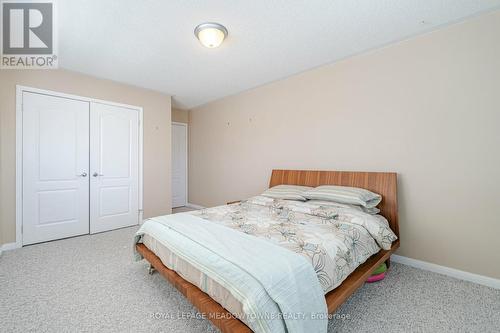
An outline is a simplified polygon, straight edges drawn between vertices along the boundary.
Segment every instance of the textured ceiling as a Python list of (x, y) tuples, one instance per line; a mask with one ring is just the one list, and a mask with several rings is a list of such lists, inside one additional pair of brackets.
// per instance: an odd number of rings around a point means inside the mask
[[(500, 0), (242, 0), (185, 0), (181, 1), (141, 0), (66, 0), (58, 1), (60, 67), (163, 92), (173, 96), (174, 107), (190, 108), (273, 81), (374, 48), (434, 29), (479, 13), (500, 8)], [(206, 21), (214, 21), (224, 24), (229, 30), (229, 38), (218, 49), (208, 49), (201, 46), (193, 35), (194, 26)]]

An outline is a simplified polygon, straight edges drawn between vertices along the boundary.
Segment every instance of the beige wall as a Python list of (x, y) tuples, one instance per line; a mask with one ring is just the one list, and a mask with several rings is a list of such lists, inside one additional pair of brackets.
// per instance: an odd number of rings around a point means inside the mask
[(189, 122), (189, 111), (180, 109), (172, 108), (172, 121), (175, 122), (184, 123), (188, 124)]
[(0, 244), (15, 242), (15, 116), (16, 84), (100, 99), (143, 107), (144, 129), (144, 216), (149, 217), (171, 212), (170, 146), (171, 134), (171, 100), (170, 96), (155, 92), (63, 70), (54, 70), (23, 71), (4, 70), (0, 72), (0, 210)]
[(272, 168), (340, 170), (395, 171), (399, 173), (400, 224), (402, 245), (398, 254), (500, 279), (499, 252), (500, 219), (497, 211), (500, 195), (500, 11), (434, 32), (307, 72), (190, 110), (190, 141), (189, 201), (198, 205), (212, 206), (258, 194), (267, 187)]

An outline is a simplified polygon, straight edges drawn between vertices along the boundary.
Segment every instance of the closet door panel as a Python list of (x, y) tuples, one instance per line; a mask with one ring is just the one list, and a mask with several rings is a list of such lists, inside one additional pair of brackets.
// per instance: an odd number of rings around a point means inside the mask
[(22, 167), (23, 177), (23, 201), (22, 210), (23, 232), (23, 244), (25, 245), (89, 233), (89, 103), (70, 99), (40, 94), (24, 92), (23, 97), (22, 117), (23, 137), (23, 163)]
[(91, 103), (90, 162), (91, 166), (90, 195), (90, 233), (95, 233), (138, 224), (139, 216), (139, 112), (133, 109), (97, 103)]

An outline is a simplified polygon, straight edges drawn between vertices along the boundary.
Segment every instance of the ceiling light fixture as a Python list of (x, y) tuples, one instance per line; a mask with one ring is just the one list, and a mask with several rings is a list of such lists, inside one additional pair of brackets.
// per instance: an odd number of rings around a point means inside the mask
[(217, 23), (207, 22), (208, 23), (203, 23), (197, 26), (194, 31), (195, 36), (198, 38), (202, 45), (208, 48), (215, 48), (221, 45), (223, 41), (228, 34), (227, 29), (222, 25)]

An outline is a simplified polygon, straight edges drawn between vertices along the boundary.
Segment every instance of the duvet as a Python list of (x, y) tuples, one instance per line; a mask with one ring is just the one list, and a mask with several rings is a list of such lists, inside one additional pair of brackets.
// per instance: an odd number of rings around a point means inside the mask
[(335, 288), (364, 261), (381, 249), (389, 249), (396, 237), (383, 216), (371, 215), (351, 207), (339, 207), (303, 202), (272, 199), (260, 195), (240, 203), (150, 219), (146, 221), (136, 235), (135, 242), (141, 242), (143, 234), (150, 234), (166, 245), (177, 255), (182, 257), (208, 277), (218, 282), (226, 288), (242, 303), (245, 317), (243, 321), (255, 332), (296, 332), (305, 331), (326, 332), (326, 305), (323, 295)]
[(371, 215), (360, 210), (349, 207), (321, 205), (298, 201), (273, 199), (262, 196), (257, 196), (237, 204), (222, 206), (196, 211), (188, 213), (215, 223), (220, 224), (269, 241), (307, 258), (314, 268), (325, 294), (336, 287), (353, 271), (370, 257), (381, 249), (388, 250), (397, 238), (385, 218), (380, 215)]

